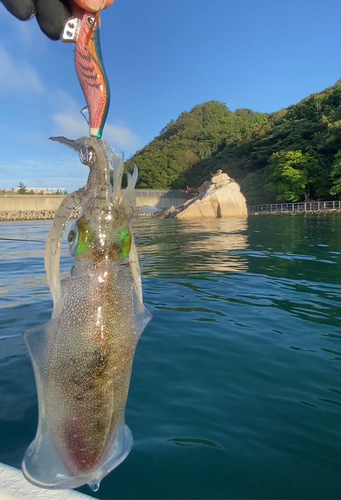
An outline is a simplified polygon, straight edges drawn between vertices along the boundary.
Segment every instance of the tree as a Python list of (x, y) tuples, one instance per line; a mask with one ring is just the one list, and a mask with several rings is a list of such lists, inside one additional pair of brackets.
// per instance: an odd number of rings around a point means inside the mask
[[(234, 113), (229, 110), (226, 105), (218, 101), (212, 101), (196, 106), (189, 112), (182, 113), (176, 121), (171, 121), (162, 130), (159, 136), (128, 160), (125, 165), (127, 170), (131, 171), (135, 162), (139, 169), (138, 187), (148, 188), (161, 188), (165, 189), (185, 187), (187, 182), (186, 173), (201, 160), (210, 159), (222, 149), (230, 137), (236, 137), (242, 127), (247, 128), (247, 124), (253, 124), (259, 114), (249, 110), (239, 110)], [(202, 184), (198, 179), (197, 184)]]
[(307, 199), (325, 199), (334, 192), (333, 196), (340, 196), (340, 181), (339, 167), (334, 166), (336, 156), (341, 150), (341, 81), (321, 92), (307, 97), (297, 104), (270, 114), (257, 113), (247, 109), (238, 109), (234, 112), (230, 111), (226, 105), (217, 101), (210, 101), (196, 106), (189, 112), (184, 112), (175, 120), (170, 121), (157, 137), (126, 162), (126, 169), (132, 171), (134, 161), (139, 169), (138, 186), (146, 188), (183, 188), (187, 185), (198, 187), (220, 168), (239, 182), (254, 204), (273, 201)]
[(18, 185), (17, 193), (20, 194), (27, 194), (27, 190), (26, 186), (22, 183), (20, 182)]
[(301, 199), (305, 192), (308, 180), (308, 174), (306, 169), (301, 169), (304, 164), (303, 156), (301, 151), (290, 151), (288, 152), (283, 151), (273, 154), (270, 160), (268, 170), (269, 174), (267, 183), (265, 187), (266, 192), (273, 195), (276, 201), (284, 201), (295, 202)]
[(307, 181), (304, 194), (305, 200), (311, 199), (311, 196), (319, 196), (320, 190), (321, 178), (322, 174), (318, 159), (313, 156), (309, 153), (301, 153), (301, 151), (296, 151), (296, 155), (295, 168), (307, 173)]
[(249, 173), (240, 183), (241, 190), (247, 201), (248, 205), (252, 205), (266, 203), (270, 203), (274, 201), (274, 196), (270, 193), (265, 191), (265, 187), (266, 181), (268, 177), (268, 168), (263, 168), (253, 173)]
[(332, 165), (332, 169), (331, 176), (333, 180), (333, 182), (332, 186), (330, 190), (330, 194), (334, 196), (338, 196), (341, 200), (341, 150), (339, 150), (337, 154), (334, 156), (334, 160)]

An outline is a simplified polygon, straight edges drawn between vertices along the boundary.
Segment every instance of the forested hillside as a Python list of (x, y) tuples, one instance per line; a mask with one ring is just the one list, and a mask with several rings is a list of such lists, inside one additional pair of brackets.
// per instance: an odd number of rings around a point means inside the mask
[(341, 80), (321, 93), (311, 95), (297, 104), (270, 114), (257, 113), (247, 109), (239, 109), (232, 113), (222, 102), (214, 101), (195, 106), (191, 111), (182, 113), (176, 121), (171, 121), (155, 139), (126, 162), (126, 166), (130, 171), (134, 162), (139, 166), (139, 188), (183, 188), (187, 186), (198, 186), (219, 168), (239, 182), (249, 204), (288, 201), (298, 201), (306, 199), (324, 199), (341, 198)]

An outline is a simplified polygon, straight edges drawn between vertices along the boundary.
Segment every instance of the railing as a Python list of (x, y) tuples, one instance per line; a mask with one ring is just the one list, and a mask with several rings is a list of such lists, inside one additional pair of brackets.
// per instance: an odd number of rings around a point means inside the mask
[(139, 197), (151, 198), (155, 197), (162, 198), (184, 198), (184, 195), (180, 192), (182, 191), (174, 189), (172, 190), (163, 190), (143, 189), (135, 189), (135, 196), (141, 198)]
[(248, 206), (248, 212), (251, 216), (253, 214), (266, 213), (286, 213), (299, 212), (328, 211), (332, 211), (341, 210), (341, 201), (316, 201), (312, 202), (288, 203), (276, 204), (256, 205), (252, 205)]

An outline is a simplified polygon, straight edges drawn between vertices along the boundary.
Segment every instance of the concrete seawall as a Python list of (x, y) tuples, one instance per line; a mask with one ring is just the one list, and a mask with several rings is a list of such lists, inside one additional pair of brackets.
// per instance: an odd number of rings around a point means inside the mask
[(6, 196), (0, 196), (0, 212), (13, 211), (55, 211), (59, 206), (65, 196), (55, 195), (10, 195)]
[(43, 195), (9, 195), (7, 196), (0, 196), (0, 221), (11, 220), (37, 220), (52, 219), (57, 209), (65, 196)]
[[(55, 213), (65, 196), (57, 195), (6, 195), (0, 197), (0, 221), (31, 220), (39, 220), (52, 219)], [(136, 207), (150, 206), (165, 209), (182, 204), (186, 200), (178, 190), (136, 190)]]
[(140, 189), (136, 189), (135, 192), (136, 206), (137, 208), (146, 206), (155, 207), (162, 209), (167, 209), (173, 206), (179, 206), (189, 199), (184, 197), (180, 190), (158, 190)]

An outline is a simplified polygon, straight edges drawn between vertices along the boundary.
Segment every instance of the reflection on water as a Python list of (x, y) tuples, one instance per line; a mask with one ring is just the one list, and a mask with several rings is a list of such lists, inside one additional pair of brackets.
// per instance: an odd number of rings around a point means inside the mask
[[(141, 259), (145, 301), (153, 316), (138, 345), (127, 407), (127, 421), (134, 434), (135, 445), (129, 458), (104, 480), (96, 497), (104, 499), (215, 498), (289, 498), (341, 498), (341, 332), (341, 216), (273, 217), (205, 221), (137, 220), (134, 229)], [(45, 279), (43, 252), (50, 221), (0, 223), (0, 236), (41, 238), (42, 243), (0, 242), (0, 461), (19, 467), (25, 449), (35, 436), (37, 419), (37, 403), (32, 368), (20, 332), (50, 320), (52, 303)], [(61, 271), (70, 271), (72, 263), (65, 243), (62, 248)], [(84, 493), (95, 495), (85, 488)]]
[(163, 274), (165, 270), (179, 277), (193, 275), (198, 273), (247, 271), (247, 257), (240, 254), (248, 248), (248, 237), (247, 233), (248, 223), (245, 218), (237, 219), (190, 220), (186, 221), (162, 220), (145, 221), (145, 219), (137, 221), (134, 228), (138, 245), (144, 276), (150, 276)]
[[(230, 272), (247, 270), (247, 260), (242, 259), (237, 256), (232, 254), (231, 251), (240, 251), (245, 250), (248, 246), (248, 239), (246, 233), (248, 227), (246, 218), (235, 218), (227, 220), (217, 219), (210, 221), (190, 221), (184, 225), (183, 230), (185, 234), (193, 234), (194, 238), (185, 244), (182, 249), (183, 252), (191, 256), (200, 257), (198, 260), (193, 258), (191, 266), (191, 271), (210, 271), (221, 272), (228, 271)], [(200, 239), (197, 238), (200, 234)]]

